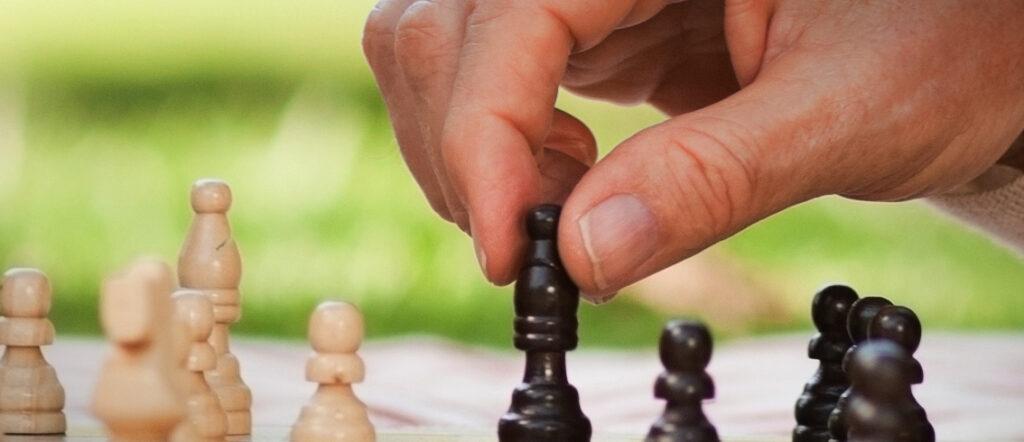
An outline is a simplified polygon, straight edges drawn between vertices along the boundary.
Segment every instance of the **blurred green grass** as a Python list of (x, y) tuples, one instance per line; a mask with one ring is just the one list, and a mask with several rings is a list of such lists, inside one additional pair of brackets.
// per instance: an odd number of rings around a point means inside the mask
[[(240, 333), (284, 337), (303, 336), (307, 314), (317, 301), (329, 297), (353, 300), (363, 307), (370, 336), (431, 332), (472, 343), (506, 347), (510, 339), (511, 289), (490, 287), (479, 274), (468, 239), (431, 213), (398, 155), (383, 108), (359, 49), (360, 24), (373, 3), (366, 1), (258, 2), (241, 9), (229, 3), (188, 1), (165, 4), (68, 0), (59, 7), (18, 0), (5, 2), (6, 13), (0, 16), (0, 59), (8, 60), (0, 75), (0, 167), (0, 266), (28, 265), (45, 269), (57, 290), (52, 316), (60, 333), (97, 333), (96, 294), (101, 277), (142, 253), (174, 260), (190, 218), (186, 194), (193, 179), (214, 175), (230, 181), (236, 196), (231, 220), (245, 260), (243, 320), (235, 328)], [(767, 329), (753, 324), (746, 330), (767, 331), (807, 326), (809, 298), (826, 281), (847, 281), (863, 292), (883, 294), (918, 311), (928, 328), (988, 329), (1024, 328), (1024, 264), (1016, 257), (919, 204), (865, 204), (830, 198), (808, 203), (770, 218), (715, 247), (783, 296), (793, 320)], [(609, 305), (581, 307), (581, 335), (584, 346), (651, 346), (664, 315), (634, 303), (627, 294)], [(558, 104), (590, 124), (604, 149), (661, 118), (649, 108), (623, 109), (564, 95)]]

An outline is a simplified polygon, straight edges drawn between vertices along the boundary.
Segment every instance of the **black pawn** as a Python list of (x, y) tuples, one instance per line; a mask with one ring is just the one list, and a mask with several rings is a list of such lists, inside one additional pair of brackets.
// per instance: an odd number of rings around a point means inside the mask
[[(882, 308), (892, 305), (890, 301), (881, 297), (865, 297), (855, 302), (851, 307), (847, 322), (847, 330), (852, 343), (845, 356), (842, 364), (844, 372), (849, 373), (849, 366), (850, 360), (858, 345), (868, 339), (868, 330), (873, 319)], [(846, 440), (848, 430), (847, 423), (847, 402), (853, 387), (851, 386), (839, 398), (829, 418), (828, 425), (831, 441), (842, 441)]]
[(904, 430), (908, 423), (905, 405), (910, 389), (910, 379), (912, 374), (911, 359), (908, 353), (891, 341), (879, 340), (869, 342), (859, 347), (855, 352), (850, 363), (849, 372), (854, 391), (849, 400), (848, 422), (849, 426), (848, 440), (852, 442), (910, 442), (918, 439), (906, 437)]
[(828, 420), (840, 396), (849, 386), (849, 382), (842, 368), (842, 361), (852, 342), (847, 331), (847, 319), (852, 306), (858, 299), (858, 295), (852, 288), (842, 285), (832, 285), (820, 290), (813, 299), (811, 311), (814, 324), (819, 333), (808, 344), (808, 357), (820, 361), (818, 369), (807, 383), (795, 406), (795, 415), (797, 423), (792, 435), (793, 442), (825, 442), (829, 441)]
[[(872, 321), (869, 330), (868, 337), (870, 341), (881, 340), (886, 340), (894, 343), (903, 349), (908, 356), (909, 371), (908, 376), (909, 385), (914, 385), (922, 383), (924, 379), (923, 368), (919, 361), (913, 357), (914, 352), (918, 349), (922, 335), (922, 326), (917, 316), (911, 309), (901, 306), (888, 306), (879, 311)], [(903, 437), (907, 440), (926, 442), (931, 442), (935, 440), (934, 428), (928, 420), (926, 412), (913, 395), (909, 386), (905, 390), (906, 400), (905, 411), (908, 422), (904, 429)]]
[(526, 362), (523, 380), (513, 391), (511, 405), (507, 413), (501, 417), (498, 427), (499, 440), (503, 442), (590, 441), (591, 425), (581, 409), (577, 390), (568, 383), (565, 361), (565, 352), (576, 348), (578, 323), (576, 313), (579, 301), (578, 289), (565, 272), (557, 252), (556, 234), (561, 207), (553, 205), (542, 205), (529, 212), (525, 223), (530, 240), (525, 261), (515, 286), (514, 297), (515, 314), (514, 327), (515, 347), (526, 352)]
[(715, 391), (713, 382), (705, 369), (710, 360), (712, 351), (712, 339), (706, 327), (702, 323), (691, 321), (675, 320), (669, 322), (662, 331), (659, 347), (660, 358), (666, 370), (658, 377), (653, 391), (656, 397), (667, 401), (663, 414), (652, 426), (645, 440), (649, 442), (718, 442), (719, 438), (715, 427), (709, 422), (702, 409), (702, 400), (714, 398)]

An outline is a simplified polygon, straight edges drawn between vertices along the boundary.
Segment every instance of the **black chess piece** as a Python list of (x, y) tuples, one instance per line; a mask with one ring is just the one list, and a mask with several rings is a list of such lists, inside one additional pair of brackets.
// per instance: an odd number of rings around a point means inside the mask
[[(863, 298), (855, 302), (851, 307), (847, 322), (847, 329), (852, 343), (843, 359), (842, 366), (844, 372), (849, 373), (849, 366), (850, 360), (858, 345), (867, 340), (870, 323), (881, 309), (892, 304), (888, 299), (873, 296)], [(848, 430), (847, 423), (847, 403), (853, 387), (851, 386), (839, 398), (828, 420), (828, 428), (832, 442), (845, 441)]]
[(827, 442), (830, 437), (828, 429), (828, 420), (840, 396), (849, 386), (849, 382), (842, 368), (842, 362), (852, 342), (847, 329), (847, 319), (852, 306), (858, 299), (858, 295), (852, 288), (842, 285), (831, 285), (820, 290), (814, 297), (811, 310), (813, 322), (819, 333), (809, 342), (808, 357), (820, 361), (818, 369), (806, 384), (802, 393), (795, 404), (795, 415), (797, 424), (792, 433), (792, 442)]
[(910, 392), (912, 365), (909, 354), (893, 342), (886, 340), (874, 340), (859, 346), (854, 352), (848, 367), (854, 393), (849, 397), (848, 422), (848, 440), (852, 442), (915, 442), (919, 439), (909, 436), (904, 430), (908, 423), (905, 406)]
[(903, 428), (903, 439), (918, 442), (932, 442), (936, 439), (934, 429), (928, 420), (926, 412), (913, 395), (910, 386), (922, 383), (924, 379), (923, 368), (919, 361), (913, 356), (919, 345), (922, 335), (922, 326), (916, 314), (909, 308), (902, 306), (888, 306), (881, 309), (871, 322), (868, 332), (869, 341), (882, 340), (891, 341), (903, 349), (907, 356), (909, 366), (908, 379), (909, 384), (905, 392), (905, 402), (906, 424)]
[(578, 289), (565, 272), (557, 252), (556, 234), (561, 207), (553, 205), (542, 205), (528, 212), (526, 227), (530, 240), (525, 261), (515, 286), (514, 299), (515, 312), (514, 329), (515, 347), (526, 352), (526, 362), (523, 382), (514, 389), (510, 409), (500, 419), (498, 427), (499, 440), (503, 442), (564, 442), (589, 441), (591, 434), (591, 424), (581, 409), (577, 390), (567, 381), (565, 352), (576, 348), (578, 321), (576, 316), (579, 300)]
[(663, 329), (659, 344), (659, 352), (661, 360), (666, 370), (658, 376), (653, 392), (656, 397), (667, 401), (664, 412), (652, 426), (645, 440), (647, 442), (719, 442), (717, 431), (704, 414), (702, 408), (702, 400), (713, 398), (715, 393), (714, 384), (705, 369), (710, 360), (712, 351), (712, 339), (706, 327), (702, 324), (694, 321), (675, 320), (669, 322)]

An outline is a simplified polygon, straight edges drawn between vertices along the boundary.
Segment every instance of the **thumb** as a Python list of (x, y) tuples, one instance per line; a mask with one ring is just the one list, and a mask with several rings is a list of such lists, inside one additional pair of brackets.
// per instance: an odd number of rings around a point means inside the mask
[(774, 212), (822, 194), (834, 192), (827, 187), (838, 179), (826, 175), (821, 164), (829, 164), (827, 144), (834, 144), (833, 132), (824, 133), (830, 113), (823, 95), (786, 82), (756, 82), (727, 99), (706, 108), (677, 117), (643, 131), (622, 143), (584, 176), (565, 203), (559, 234), (559, 251), (570, 274), (586, 296), (599, 303), (619, 289), (690, 256)]

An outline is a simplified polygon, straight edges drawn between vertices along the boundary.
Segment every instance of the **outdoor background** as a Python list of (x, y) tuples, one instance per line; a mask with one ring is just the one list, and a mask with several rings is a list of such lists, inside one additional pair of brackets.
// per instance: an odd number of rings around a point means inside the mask
[[(480, 275), (467, 237), (432, 214), (401, 161), (380, 99), (359, 47), (363, 20), (374, 2), (367, 0), (273, 0), (245, 3), (186, 0), (158, 4), (128, 0), (47, 2), (4, 0), (0, 2), (0, 267), (33, 266), (47, 271), (56, 290), (52, 317), (60, 334), (96, 334), (96, 294), (102, 277), (139, 255), (157, 255), (173, 263), (190, 220), (187, 192), (193, 179), (220, 176), (232, 185), (236, 199), (230, 218), (244, 258), (244, 314), (236, 333), (281, 337), (302, 337), (310, 308), (328, 296), (356, 302), (364, 310), (371, 337), (416, 333), (438, 334), (471, 343), (510, 347), (511, 288), (492, 288)], [(653, 345), (662, 318), (683, 313), (703, 317), (722, 337), (809, 327), (809, 302), (815, 290), (828, 281), (847, 281), (864, 294), (881, 294), (917, 310), (927, 329), (1021, 329), (1024, 325), (1024, 262), (920, 204), (865, 204), (828, 197), (791, 209), (751, 228), (688, 263), (629, 290), (609, 305), (581, 307), (581, 347)], [(559, 106), (583, 118), (595, 131), (603, 150), (662, 117), (648, 108), (621, 108), (562, 95)]]

